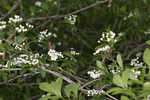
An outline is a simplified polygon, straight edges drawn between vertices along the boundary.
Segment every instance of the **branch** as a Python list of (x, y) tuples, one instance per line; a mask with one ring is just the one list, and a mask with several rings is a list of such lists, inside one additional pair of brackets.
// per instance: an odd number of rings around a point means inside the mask
[(48, 73), (52, 74), (56, 76), (61, 77), (61, 78), (69, 83), (75, 83), (75, 82), (63, 75), (57, 72), (50, 70), (46, 69), (45, 67), (41, 67), (43, 71), (47, 72)]
[(18, 0), (8, 12), (8, 13), (1, 18), (0, 19), (3, 20), (4, 19), (12, 13), (19, 5), (19, 0)]
[(20, 68), (1, 68), (0, 71), (19, 71), (23, 69)]
[(145, 49), (146, 47), (150, 48), (150, 46), (144, 43), (141, 44), (137, 46), (137, 47), (130, 51), (125, 59), (125, 60), (129, 60), (130, 57), (135, 53)]
[(57, 5), (58, 3), (57, 10), (57, 14), (61, 13), (60, 12), (61, 4), (61, 0), (57, 0)]
[(97, 6), (104, 3), (108, 2), (108, 0), (103, 0), (105, 1), (97, 1), (97, 2), (90, 5), (86, 7), (80, 9), (72, 12), (68, 14), (64, 15), (57, 15), (45, 17), (32, 18), (25, 20), (31, 22), (33, 21), (40, 20), (52, 19), (55, 18), (62, 18), (75, 14), (85, 11), (89, 9)]

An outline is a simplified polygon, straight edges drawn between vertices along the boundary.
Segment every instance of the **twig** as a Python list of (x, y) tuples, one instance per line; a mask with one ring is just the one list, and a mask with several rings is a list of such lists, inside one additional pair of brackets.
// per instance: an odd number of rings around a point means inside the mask
[(104, 3), (108, 2), (108, 0), (103, 0), (105, 1), (97, 1), (97, 2), (90, 5), (86, 7), (80, 9), (72, 12), (68, 14), (64, 15), (57, 15), (45, 17), (32, 18), (25, 20), (29, 22), (30, 22), (38, 20), (43, 20), (55, 18), (63, 18), (67, 16), (74, 15), (72, 14), (77, 14), (81, 12), (85, 11), (89, 9), (97, 6)]
[(106, 94), (107, 96), (113, 100), (118, 100), (118, 99), (108, 94)]
[(0, 71), (16, 71), (23, 70), (21, 68), (1, 68)]
[[(65, 76), (64, 76), (61, 74), (57, 72), (49, 70), (44, 67), (41, 67), (44, 71), (52, 74), (56, 76), (61, 77), (61, 78), (69, 83), (74, 83), (75, 85), (75, 82)], [(102, 94), (105, 95), (112, 99), (113, 100), (119, 100), (114, 97), (108, 94)], [(81, 88), (79, 88), (80, 91), (85, 92), (86, 92), (87, 94), (88, 90)]]
[(8, 12), (6, 15), (3, 15), (5, 16), (0, 19), (2, 20), (4, 19), (11, 14), (19, 5), (19, 0), (18, 0)]
[(24, 14), (23, 9), (22, 0), (19, 0), (20, 10), (20, 14), (24, 19)]
[(59, 15), (61, 6), (61, 0), (57, 0), (57, 5), (58, 3), (57, 10), (57, 15)]
[[(70, 76), (71, 77), (80, 83), (84, 84), (85, 81), (86, 82), (87, 80), (74, 75), (66, 71), (62, 70), (62, 72), (66, 75)], [(82, 81), (84, 81), (83, 83)]]
[(144, 43), (141, 44), (137, 46), (137, 47), (130, 51), (125, 59), (125, 60), (129, 60), (130, 57), (135, 53), (144, 49), (146, 48), (144, 47), (150, 47), (150, 46)]
[(41, 67), (43, 70), (44, 71), (52, 74), (56, 76), (60, 77), (69, 83), (75, 83), (75, 82), (63, 75), (57, 72), (49, 70), (44, 67)]
[[(17, 78), (26, 77), (32, 75), (33, 75), (33, 73), (28, 73), (24, 74), (18, 75), (17, 76), (11, 79), (6, 82), (4, 82), (0, 83), (0, 85), (8, 84), (13, 81), (17, 79)], [(35, 75), (40, 73), (38, 72), (34, 73), (34, 76)]]
[(90, 81), (86, 83), (82, 86), (79, 88), (82, 89), (87, 86), (91, 84), (96, 81), (100, 80), (101, 79), (97, 79)]
[(14, 38), (15, 34), (16, 36), (16, 31), (12, 32), (9, 36), (7, 40), (11, 40), (10, 39)]

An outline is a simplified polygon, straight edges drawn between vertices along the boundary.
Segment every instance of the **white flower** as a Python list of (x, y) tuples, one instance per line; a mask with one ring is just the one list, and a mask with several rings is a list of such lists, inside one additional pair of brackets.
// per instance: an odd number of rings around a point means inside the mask
[(33, 65), (37, 65), (39, 62), (39, 60), (37, 59), (33, 59), (31, 63)]
[(132, 17), (133, 16), (135, 15), (131, 12), (130, 11), (128, 18)]
[(101, 52), (108, 51), (110, 48), (110, 46), (108, 45), (105, 46), (101, 48), (98, 48), (93, 54), (95, 55)]
[(92, 71), (88, 71), (87, 74), (89, 74), (91, 78), (95, 79), (100, 77), (101, 74), (103, 74), (99, 71), (93, 70)]
[(111, 40), (115, 40), (115, 38), (116, 34), (114, 32), (110, 31), (108, 32), (103, 32), (102, 35), (102, 37), (96, 42), (100, 43), (106, 40), (108, 42), (113, 41)]
[(67, 17), (64, 18), (69, 21), (70, 24), (74, 25), (76, 22), (77, 15), (71, 15)]
[(25, 28), (26, 27), (20, 24), (18, 28), (17, 26), (15, 29), (18, 33), (23, 32), (29, 31), (27, 30), (29, 29)]
[(6, 21), (0, 21), (0, 24), (6, 25)]
[(144, 64), (144, 63), (139, 61), (139, 57), (136, 58), (131, 60), (130, 65), (133, 66), (143, 66)]
[(52, 33), (50, 32), (47, 31), (49, 30), (43, 30), (45, 31), (41, 31), (39, 37), (39, 41), (43, 40), (48, 37), (52, 35)]
[(1, 57), (3, 54), (4, 56), (4, 52), (0, 52)]
[(25, 43), (20, 44), (14, 43), (12, 44), (16, 50), (23, 50), (25, 45)]
[(54, 36), (52, 37), (57, 38), (57, 35), (55, 34), (52, 35)]
[(11, 19), (10, 17), (8, 22), (11, 23), (15, 23), (20, 22), (24, 19), (23, 18), (17, 15), (14, 15), (14, 18), (11, 17)]
[(41, 7), (41, 3), (42, 4), (40, 1), (36, 1), (35, 4), (35, 6)]
[(0, 30), (7, 28), (6, 27), (6, 21), (0, 21)]
[(29, 28), (33, 28), (34, 26), (28, 23), (26, 23), (26, 26)]
[(63, 44), (60, 42), (58, 42), (57, 45), (61, 46)]
[(58, 52), (53, 49), (50, 49), (48, 52), (48, 54), (51, 58), (52, 61), (56, 61), (58, 58), (59, 57), (63, 58), (63, 56), (61, 52)]
[(135, 78), (138, 78), (139, 75), (140, 77), (141, 71), (137, 70), (132, 70), (132, 71), (134, 74)]
[(38, 54), (30, 54), (30, 56), (25, 54), (20, 54), (22, 55), (17, 56), (19, 57), (13, 58), (12, 65), (22, 66), (22, 64), (36, 65), (39, 64), (39, 59), (38, 58), (42, 57)]
[(87, 96), (89, 96), (100, 95), (104, 93), (106, 92), (103, 90), (99, 90), (91, 89), (93, 90), (88, 90)]
[(74, 55), (79, 55), (79, 53), (75, 51), (71, 50), (71, 54)]

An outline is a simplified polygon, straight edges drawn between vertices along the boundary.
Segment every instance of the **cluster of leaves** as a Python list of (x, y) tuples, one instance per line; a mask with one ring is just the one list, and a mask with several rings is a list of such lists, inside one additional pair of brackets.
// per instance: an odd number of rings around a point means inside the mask
[[(62, 80), (63, 79), (59, 78), (57, 80), (49, 84), (50, 83), (41, 83), (39, 87), (40, 87), (40, 89), (45, 91), (48, 92), (45, 96), (40, 99), (41, 100), (45, 100), (49, 99), (58, 100), (59, 98), (63, 98), (61, 94), (62, 84)], [(70, 98), (71, 96), (75, 98), (73, 99), (76, 100), (78, 96), (78, 90), (80, 86), (80, 84), (74, 84), (72, 83), (64, 87), (64, 91), (65, 93), (68, 98), (68, 99), (72, 99)], [(65, 99), (66, 98), (62, 99), (65, 100)]]

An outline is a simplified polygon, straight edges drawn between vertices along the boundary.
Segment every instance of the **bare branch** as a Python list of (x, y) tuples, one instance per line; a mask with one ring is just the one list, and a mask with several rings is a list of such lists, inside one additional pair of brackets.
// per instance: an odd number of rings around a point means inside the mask
[(68, 16), (82, 12), (94, 7), (95, 7), (101, 4), (108, 2), (108, 0), (103, 0), (105, 1), (97, 1), (97, 2), (90, 5), (86, 7), (80, 9), (72, 12), (68, 14), (64, 15), (57, 15), (45, 17), (32, 18), (25, 20), (31, 22), (33, 21), (40, 20), (52, 19), (55, 18), (63, 18), (67, 16)]
[(4, 17), (0, 18), (2, 20), (6, 18), (8, 16), (15, 10), (16, 10), (16, 9), (19, 5), (19, 0), (18, 0), (8, 12), (5, 16), (4, 14)]

